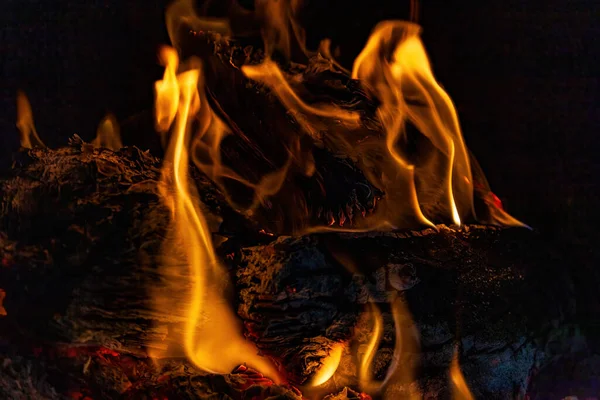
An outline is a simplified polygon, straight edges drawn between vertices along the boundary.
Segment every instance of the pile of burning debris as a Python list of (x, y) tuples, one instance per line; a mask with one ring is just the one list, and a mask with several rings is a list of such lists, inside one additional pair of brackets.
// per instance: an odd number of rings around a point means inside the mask
[[(104, 119), (92, 144), (75, 136), (65, 148), (47, 149), (34, 128), (31, 109), (23, 93), (18, 100), (22, 149), (0, 179), (0, 393), (3, 398), (146, 399), (205, 398), (258, 399), (480, 398), (499, 399), (544, 396), (543, 371), (566, 383), (557, 366), (568, 361), (582, 368), (577, 385), (561, 388), (563, 395), (592, 388), (598, 360), (589, 356), (590, 346), (572, 323), (575, 312), (573, 278), (554, 248), (506, 212), (464, 144), (452, 101), (434, 78), (415, 23), (385, 22), (377, 26), (351, 71), (336, 63), (325, 40), (317, 53), (306, 50), (295, 16), (299, 2), (257, 2), (256, 10), (243, 15), (260, 24), (264, 47), (257, 47), (247, 29), (241, 34), (230, 21), (197, 16), (191, 2), (178, 0), (169, 7), (166, 20), (173, 46), (162, 48), (159, 55), (166, 74), (155, 86), (156, 131), (166, 148), (163, 160), (135, 147), (123, 147), (114, 116)], [(292, 53), (299, 49), (305, 62), (293, 62)]]

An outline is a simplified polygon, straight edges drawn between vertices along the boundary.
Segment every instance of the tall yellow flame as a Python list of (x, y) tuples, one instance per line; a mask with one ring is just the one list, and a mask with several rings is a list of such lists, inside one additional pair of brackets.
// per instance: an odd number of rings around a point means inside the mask
[(44, 143), (40, 140), (33, 121), (33, 115), (30, 103), (25, 93), (19, 90), (17, 93), (16, 107), (17, 105), (17, 120), (16, 125), (20, 133), (21, 146), (24, 148), (31, 148), (35, 146), (45, 147)]
[(92, 145), (110, 149), (114, 151), (121, 149), (123, 146), (120, 134), (120, 129), (116, 117), (112, 114), (108, 114), (100, 123), (97, 129), (96, 138), (92, 141)]
[[(352, 77), (359, 80), (370, 94), (380, 100), (379, 116), (387, 132), (387, 148), (400, 167), (411, 174), (416, 171), (417, 177), (422, 172), (427, 173), (427, 183), (432, 184), (439, 180), (446, 193), (446, 206), (455, 224), (460, 225), (461, 222), (454, 193), (455, 189), (460, 194), (462, 214), (472, 212), (472, 189), (462, 178), (471, 176), (469, 158), (464, 145), (455, 110), (450, 98), (435, 80), (424, 48), (418, 36), (420, 29), (418, 25), (396, 21), (387, 21), (381, 23), (376, 27), (367, 44), (354, 63)], [(404, 137), (407, 122), (414, 124), (431, 142), (439, 152), (433, 156), (444, 160), (430, 160), (430, 162), (445, 163), (444, 173), (440, 177), (430, 174), (437, 171), (415, 167), (396, 150), (397, 142)]]
[[(188, 357), (199, 367), (209, 372), (228, 373), (241, 363), (248, 363), (273, 379), (278, 380), (278, 374), (274, 367), (265, 359), (257, 355), (257, 349), (243, 338), (241, 327), (227, 301), (225, 294), (227, 287), (227, 274), (215, 256), (211, 235), (206, 220), (198, 207), (199, 201), (194, 187), (189, 180), (189, 148), (192, 138), (192, 123), (195, 117), (205, 106), (201, 101), (198, 86), (201, 82), (201, 66), (199, 60), (191, 60), (188, 70), (176, 76), (177, 90), (156, 91), (159, 96), (174, 96), (170, 98), (157, 97), (157, 121), (173, 119), (172, 135), (166, 158), (166, 165), (163, 171), (163, 180), (166, 186), (172, 188), (166, 195), (165, 203), (173, 207), (173, 227), (177, 241), (183, 251), (190, 268), (193, 281), (184, 338), (185, 347)], [(167, 63), (164, 79), (168, 79), (174, 68), (173, 63), (177, 61), (170, 49), (163, 49)], [(158, 114), (158, 110), (175, 110), (175, 116)], [(169, 101), (176, 103), (176, 107), (169, 105)]]

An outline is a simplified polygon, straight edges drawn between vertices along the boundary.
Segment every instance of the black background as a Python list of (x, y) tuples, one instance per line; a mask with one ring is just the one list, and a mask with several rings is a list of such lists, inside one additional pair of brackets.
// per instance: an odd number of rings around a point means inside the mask
[[(492, 0), (477, 2), (422, 2), (419, 21), (423, 27), (423, 39), (430, 56), (435, 74), (456, 103), (467, 144), (479, 160), (494, 190), (511, 213), (540, 231), (592, 249), (598, 235), (594, 220), (600, 213), (598, 178), (600, 169), (598, 132), (600, 117), (598, 102), (599, 9), (596, 1), (501, 1)], [(74, 132), (89, 140), (94, 136), (97, 124), (107, 111), (113, 111), (124, 124), (148, 113), (152, 105), (152, 84), (163, 73), (156, 61), (157, 45), (168, 42), (163, 19), (165, 1), (84, 0), (4, 0), (2, 9), (0, 47), (1, 53), (0, 156), (6, 160), (18, 147), (14, 100), (17, 87), (25, 90), (31, 101), (37, 128), (43, 140), (51, 147), (63, 144)], [(363, 45), (377, 21), (408, 16), (409, 1), (305, 1), (304, 17), (310, 40), (329, 36), (341, 50), (341, 60), (348, 65)], [(135, 144), (138, 138), (128, 136), (125, 129), (124, 143)]]

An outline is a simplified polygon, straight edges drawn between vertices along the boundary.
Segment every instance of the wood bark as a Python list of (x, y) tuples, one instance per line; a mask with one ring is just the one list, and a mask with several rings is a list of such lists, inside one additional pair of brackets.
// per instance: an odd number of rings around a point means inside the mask
[[(389, 299), (401, 299), (411, 312), (401, 322), (404, 333), (416, 330), (421, 345), (403, 353), (403, 367), (414, 366), (423, 393), (442, 397), (449, 392), (447, 373), (451, 357), (458, 343), (463, 371), (475, 395), (487, 398), (507, 398), (525, 390), (529, 376), (546, 358), (548, 340), (567, 341), (563, 323), (573, 314), (572, 285), (569, 270), (556, 260), (556, 254), (535, 233), (522, 229), (504, 229), (480, 226), (450, 227), (405, 232), (316, 234), (300, 237), (277, 237), (261, 233), (258, 226), (229, 207), (208, 181), (196, 175), (203, 209), (208, 217), (220, 257), (230, 269), (236, 291), (238, 315), (244, 320), (247, 336), (286, 373), (292, 384), (304, 385), (318, 369), (332, 347), (343, 342), (347, 348), (335, 382), (355, 387), (357, 370), (352, 351), (366, 342), (372, 332), (366, 304), (376, 303), (383, 314), (384, 336), (374, 361), (376, 377), (382, 377), (390, 365), (395, 341)], [(133, 147), (116, 152), (94, 148), (76, 139), (67, 147), (56, 150), (34, 149), (20, 153), (13, 167), (0, 181), (0, 246), (2, 250), (1, 287), (6, 295), (2, 303), (7, 315), (0, 318), (0, 336), (17, 359), (41, 369), (37, 358), (22, 360), (23, 349), (71, 347), (105, 348), (142, 366), (148, 352), (177, 348), (185, 318), (186, 287), (171, 292), (162, 268), (161, 245), (169, 233), (170, 212), (160, 199), (160, 160)], [(177, 308), (157, 309), (153, 302), (159, 291), (167, 291)], [(116, 386), (117, 379), (105, 385), (124, 395), (131, 386)], [(389, 395), (399, 396), (406, 387), (399, 384), (388, 387)], [(139, 378), (127, 380), (136, 387), (150, 384)], [(172, 265), (185, 275), (185, 265)], [(76, 378), (85, 383), (87, 374)]]

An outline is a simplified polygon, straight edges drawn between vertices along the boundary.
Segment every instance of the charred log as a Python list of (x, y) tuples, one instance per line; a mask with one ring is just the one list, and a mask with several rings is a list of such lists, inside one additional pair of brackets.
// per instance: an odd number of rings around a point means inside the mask
[[(277, 238), (259, 233), (255, 224), (228, 207), (209, 182), (197, 177), (204, 212), (209, 215), (220, 254), (231, 269), (238, 297), (238, 313), (245, 322), (246, 332), (262, 351), (282, 367), (292, 382), (304, 384), (318, 369), (331, 348), (342, 342), (348, 345), (336, 382), (351, 386), (356, 384), (356, 368), (351, 349), (363, 343), (371, 332), (368, 315), (363, 313), (366, 303), (378, 304), (384, 319), (384, 336), (374, 362), (377, 377), (381, 378), (390, 365), (395, 341), (389, 300), (399, 298), (406, 303), (412, 316), (402, 320), (407, 332), (416, 326), (421, 340), (420, 349), (402, 355), (416, 365), (423, 392), (441, 396), (448, 391), (447, 370), (455, 345), (459, 344), (462, 370), (475, 394), (488, 398), (507, 398), (526, 387), (528, 375), (546, 359), (548, 341), (560, 342), (566, 321), (573, 313), (571, 276), (552, 251), (532, 231), (477, 226), (397, 233), (331, 234)], [(160, 347), (176, 348), (185, 318), (184, 307), (160, 310), (153, 305), (153, 290), (167, 287), (159, 268), (162, 242), (168, 234), (170, 210), (161, 202), (159, 160), (133, 147), (116, 152), (94, 149), (78, 140), (59, 150), (36, 149), (22, 153), (11, 171), (0, 181), (0, 248), (3, 252), (0, 278), (5, 316), (0, 316), (0, 336), (7, 352), (38, 346), (103, 347), (141, 366), (148, 353)], [(133, 389), (116, 378), (105, 384), (122, 394)], [(185, 287), (171, 294), (175, 301), (185, 305)], [(181, 380), (188, 383), (195, 373), (186, 368)], [(151, 382), (133, 384), (137, 390), (151, 388)], [(35, 357), (26, 361), (45, 373)], [(400, 383), (388, 389), (399, 393), (404, 389)], [(90, 376), (77, 376), (84, 384)], [(98, 375), (113, 376), (111, 371)]]
[[(240, 250), (237, 274), (237, 286), (240, 290), (240, 316), (248, 321), (246, 325), (263, 351), (280, 355), (289, 363), (286, 370), (292, 371), (298, 354), (306, 353), (306, 359), (316, 360), (308, 337), (318, 338), (319, 348), (324, 348), (322, 336), (333, 342), (350, 340), (347, 326), (355, 327), (354, 337), (366, 342), (370, 332), (367, 324), (356, 323), (362, 305), (370, 302), (379, 303), (384, 317), (386, 332), (375, 363), (382, 378), (390, 364), (394, 346), (393, 321), (387, 302), (398, 294), (405, 300), (412, 315), (405, 320), (407, 333), (413, 323), (418, 329), (422, 349), (412, 359), (421, 358), (419, 375), (427, 392), (438, 396), (447, 392), (447, 372), (456, 344), (460, 344), (462, 368), (475, 394), (484, 398), (513, 398), (515, 388), (524, 392), (529, 374), (540, 360), (545, 338), (570, 310), (567, 271), (555, 267), (551, 253), (531, 232), (520, 229), (497, 229), (472, 225), (458, 230), (448, 228), (404, 233), (318, 235), (299, 239), (281, 238), (271, 244)], [(346, 267), (355, 268), (353, 273), (344, 273), (340, 254)], [(260, 272), (261, 281), (253, 278)], [(309, 364), (303, 373), (312, 371)]]
[[(117, 152), (95, 148), (76, 139), (71, 146), (55, 150), (35, 149), (20, 153), (12, 171), (0, 184), (0, 207), (2, 264), (0, 271), (0, 286), (5, 292), (4, 305), (9, 315), (2, 321), (4, 327), (15, 325), (21, 334), (70, 343), (84, 343), (88, 341), (132, 352), (145, 352), (144, 347), (166, 336), (169, 325), (182, 317), (167, 311), (157, 314), (149, 300), (152, 296), (150, 289), (161, 290), (167, 283), (159, 270), (161, 247), (168, 233), (170, 211), (160, 198), (160, 160), (136, 148), (125, 148)], [(237, 230), (245, 231), (241, 237), (252, 240), (261, 236), (249, 221), (230, 208), (207, 180), (197, 177), (205, 214), (213, 231), (223, 238)]]

